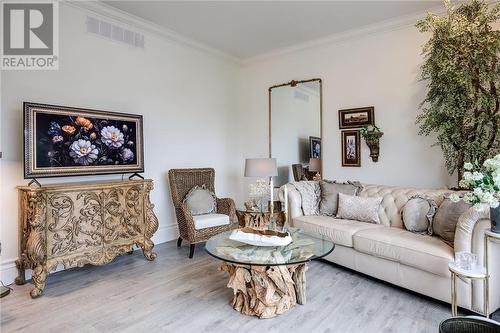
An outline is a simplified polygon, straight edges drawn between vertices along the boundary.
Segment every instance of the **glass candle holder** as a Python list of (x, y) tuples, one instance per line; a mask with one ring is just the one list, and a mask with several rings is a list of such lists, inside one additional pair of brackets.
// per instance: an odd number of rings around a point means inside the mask
[(467, 252), (457, 252), (455, 256), (455, 264), (460, 268), (466, 270), (470, 270), (474, 268), (478, 263), (478, 259), (477, 255)]

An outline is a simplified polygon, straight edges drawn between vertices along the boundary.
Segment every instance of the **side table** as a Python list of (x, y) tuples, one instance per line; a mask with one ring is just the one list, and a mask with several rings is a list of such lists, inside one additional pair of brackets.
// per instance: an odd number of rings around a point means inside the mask
[[(256, 229), (263, 229), (268, 227), (270, 215), (269, 211), (255, 211), (244, 209), (237, 209), (236, 212), (239, 222), (240, 227), (250, 227)], [(285, 213), (282, 211), (275, 211), (273, 214), (277, 226), (283, 226), (285, 219)]]
[(470, 270), (466, 270), (459, 267), (453, 262), (450, 262), (448, 266), (451, 273), (451, 307), (452, 317), (457, 317), (457, 299), (456, 280), (457, 276), (463, 278), (467, 278), (473, 280), (483, 280), (484, 286), (484, 315), (488, 318), (489, 304), (489, 276), (486, 269), (481, 266), (477, 266)]

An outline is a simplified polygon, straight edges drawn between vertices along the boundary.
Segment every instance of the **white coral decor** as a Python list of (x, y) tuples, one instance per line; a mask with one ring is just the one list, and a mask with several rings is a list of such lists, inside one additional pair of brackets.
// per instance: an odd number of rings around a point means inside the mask
[(495, 208), (499, 206), (500, 194), (500, 153), (493, 158), (488, 159), (483, 163), (482, 167), (472, 163), (465, 163), (463, 168), (469, 171), (464, 172), (463, 176), (459, 183), (461, 187), (473, 190), (467, 193), (461, 198), (456, 194), (451, 195), (450, 199), (455, 202), (459, 201), (461, 199), (477, 207), (480, 203), (488, 204), (491, 208)]

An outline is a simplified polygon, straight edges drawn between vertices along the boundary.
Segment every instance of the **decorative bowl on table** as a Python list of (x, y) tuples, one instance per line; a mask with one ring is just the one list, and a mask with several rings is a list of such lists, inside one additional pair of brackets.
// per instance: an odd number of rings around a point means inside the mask
[(256, 246), (268, 247), (279, 246), (286, 246), (292, 242), (292, 238), (288, 232), (280, 232), (272, 230), (258, 230), (247, 227), (234, 230), (229, 237), (232, 240)]

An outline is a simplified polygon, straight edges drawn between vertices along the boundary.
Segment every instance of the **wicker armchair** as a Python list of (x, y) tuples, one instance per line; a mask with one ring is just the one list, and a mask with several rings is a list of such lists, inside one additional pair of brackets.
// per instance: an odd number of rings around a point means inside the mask
[(226, 231), (238, 228), (238, 220), (236, 215), (235, 204), (233, 200), (229, 198), (217, 198), (216, 207), (217, 205), (217, 213), (224, 214), (229, 216), (230, 223), (226, 225), (205, 228), (200, 230), (195, 229), (194, 221), (190, 211), (186, 204), (182, 202), (187, 193), (196, 185), (200, 186), (205, 185), (208, 190), (215, 192), (215, 170), (211, 168), (200, 168), (198, 169), (171, 169), (168, 173), (172, 197), (178, 224), (180, 236), (177, 243), (178, 248), (182, 244), (182, 240), (187, 240), (190, 244), (190, 249), (189, 258), (193, 258), (194, 249), (196, 243), (204, 242), (214, 235)]

